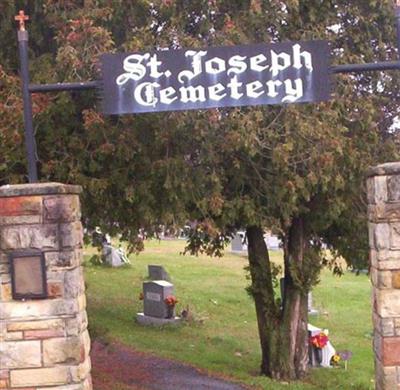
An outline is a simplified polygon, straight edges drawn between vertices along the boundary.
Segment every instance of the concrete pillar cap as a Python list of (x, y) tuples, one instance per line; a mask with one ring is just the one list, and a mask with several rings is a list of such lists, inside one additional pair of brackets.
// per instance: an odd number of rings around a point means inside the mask
[(377, 176), (396, 175), (400, 175), (400, 162), (391, 162), (387, 163), (372, 167), (369, 168), (366, 173), (368, 178), (369, 177)]
[(42, 195), (57, 195), (76, 194), (80, 194), (82, 191), (82, 187), (77, 185), (72, 185), (53, 182), (47, 183), (36, 183), (28, 184), (6, 185), (0, 187), (0, 197), (10, 197)]

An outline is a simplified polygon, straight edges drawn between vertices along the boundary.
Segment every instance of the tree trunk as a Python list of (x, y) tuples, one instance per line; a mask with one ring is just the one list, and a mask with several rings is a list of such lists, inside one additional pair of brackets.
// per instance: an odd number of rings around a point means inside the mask
[(250, 271), (252, 282), (251, 288), (255, 302), (262, 356), (261, 373), (275, 379), (293, 380), (303, 377), (307, 370), (308, 358), (307, 309), (307, 294), (296, 286), (293, 272), (293, 265), (297, 266), (295, 270), (301, 269), (304, 254), (305, 244), (303, 222), (301, 219), (294, 220), (285, 242), (285, 278), (283, 302), (281, 308), (275, 298), (273, 288), (272, 269), (263, 235), (263, 231), (258, 225), (247, 228)]
[(289, 349), (290, 358), (294, 363), (295, 377), (299, 378), (303, 377), (307, 370), (308, 360), (308, 335), (307, 331), (308, 315), (308, 301), (307, 297), (308, 291), (298, 285), (301, 279), (301, 274), (306, 271), (303, 266), (304, 255), (308, 247), (308, 242), (305, 235), (304, 222), (302, 218), (295, 218), (292, 222), (285, 241), (284, 253), (285, 275), (282, 324), (283, 328), (288, 330), (291, 338)]
[(262, 356), (261, 369), (261, 373), (274, 378), (274, 372), (276, 365), (275, 359), (277, 355), (274, 351), (279, 343), (279, 332), (277, 332), (279, 323), (279, 312), (274, 299), (271, 266), (266, 245), (264, 241), (263, 232), (260, 227), (255, 226), (247, 228), (248, 250), (250, 271), (252, 282), (251, 289), (255, 302)]

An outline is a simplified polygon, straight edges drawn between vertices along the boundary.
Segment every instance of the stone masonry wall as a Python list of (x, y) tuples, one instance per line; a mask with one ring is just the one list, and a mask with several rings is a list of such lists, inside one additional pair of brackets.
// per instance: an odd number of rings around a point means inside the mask
[[(81, 187), (52, 183), (0, 186), (0, 389), (37, 390), (92, 390), (89, 353), (90, 347), (90, 340), (87, 328), (86, 305), (83, 274), (81, 265), (82, 255), (82, 229), (79, 196)], [(46, 264), (48, 299), (17, 301), (12, 299), (10, 272), (8, 254), (16, 250), (40, 250), (44, 252)]]
[(400, 163), (388, 163), (370, 169), (367, 182), (370, 253), (371, 269), (371, 276), (373, 287), (372, 298), (374, 333), (376, 390), (400, 390), (400, 384)]

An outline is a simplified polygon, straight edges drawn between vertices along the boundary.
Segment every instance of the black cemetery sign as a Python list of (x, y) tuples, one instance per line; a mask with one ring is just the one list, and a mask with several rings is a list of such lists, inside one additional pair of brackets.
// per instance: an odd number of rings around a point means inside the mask
[(103, 113), (108, 114), (119, 114), (152, 112), (270, 104), (280, 104), (323, 101), (330, 98), (329, 63), (329, 47), (327, 41), (310, 41), (308, 42), (288, 42), (273, 44), (264, 44), (218, 47), (212, 47), (205, 49), (184, 49), (122, 54), (105, 54), (101, 58), (103, 97)]

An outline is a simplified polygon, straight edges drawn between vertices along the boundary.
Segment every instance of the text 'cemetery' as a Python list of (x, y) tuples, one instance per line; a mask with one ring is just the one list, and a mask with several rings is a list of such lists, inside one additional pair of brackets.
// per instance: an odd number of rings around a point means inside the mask
[(117, 54), (106, 54), (102, 56), (103, 92), (103, 109), (106, 114), (118, 114), (140, 112), (193, 109), (264, 104), (279, 104), (325, 100), (329, 98), (328, 64), (329, 52), (327, 43), (322, 41), (286, 43), (268, 45), (253, 45), (209, 48), (205, 50), (168, 50), (151, 53)]

